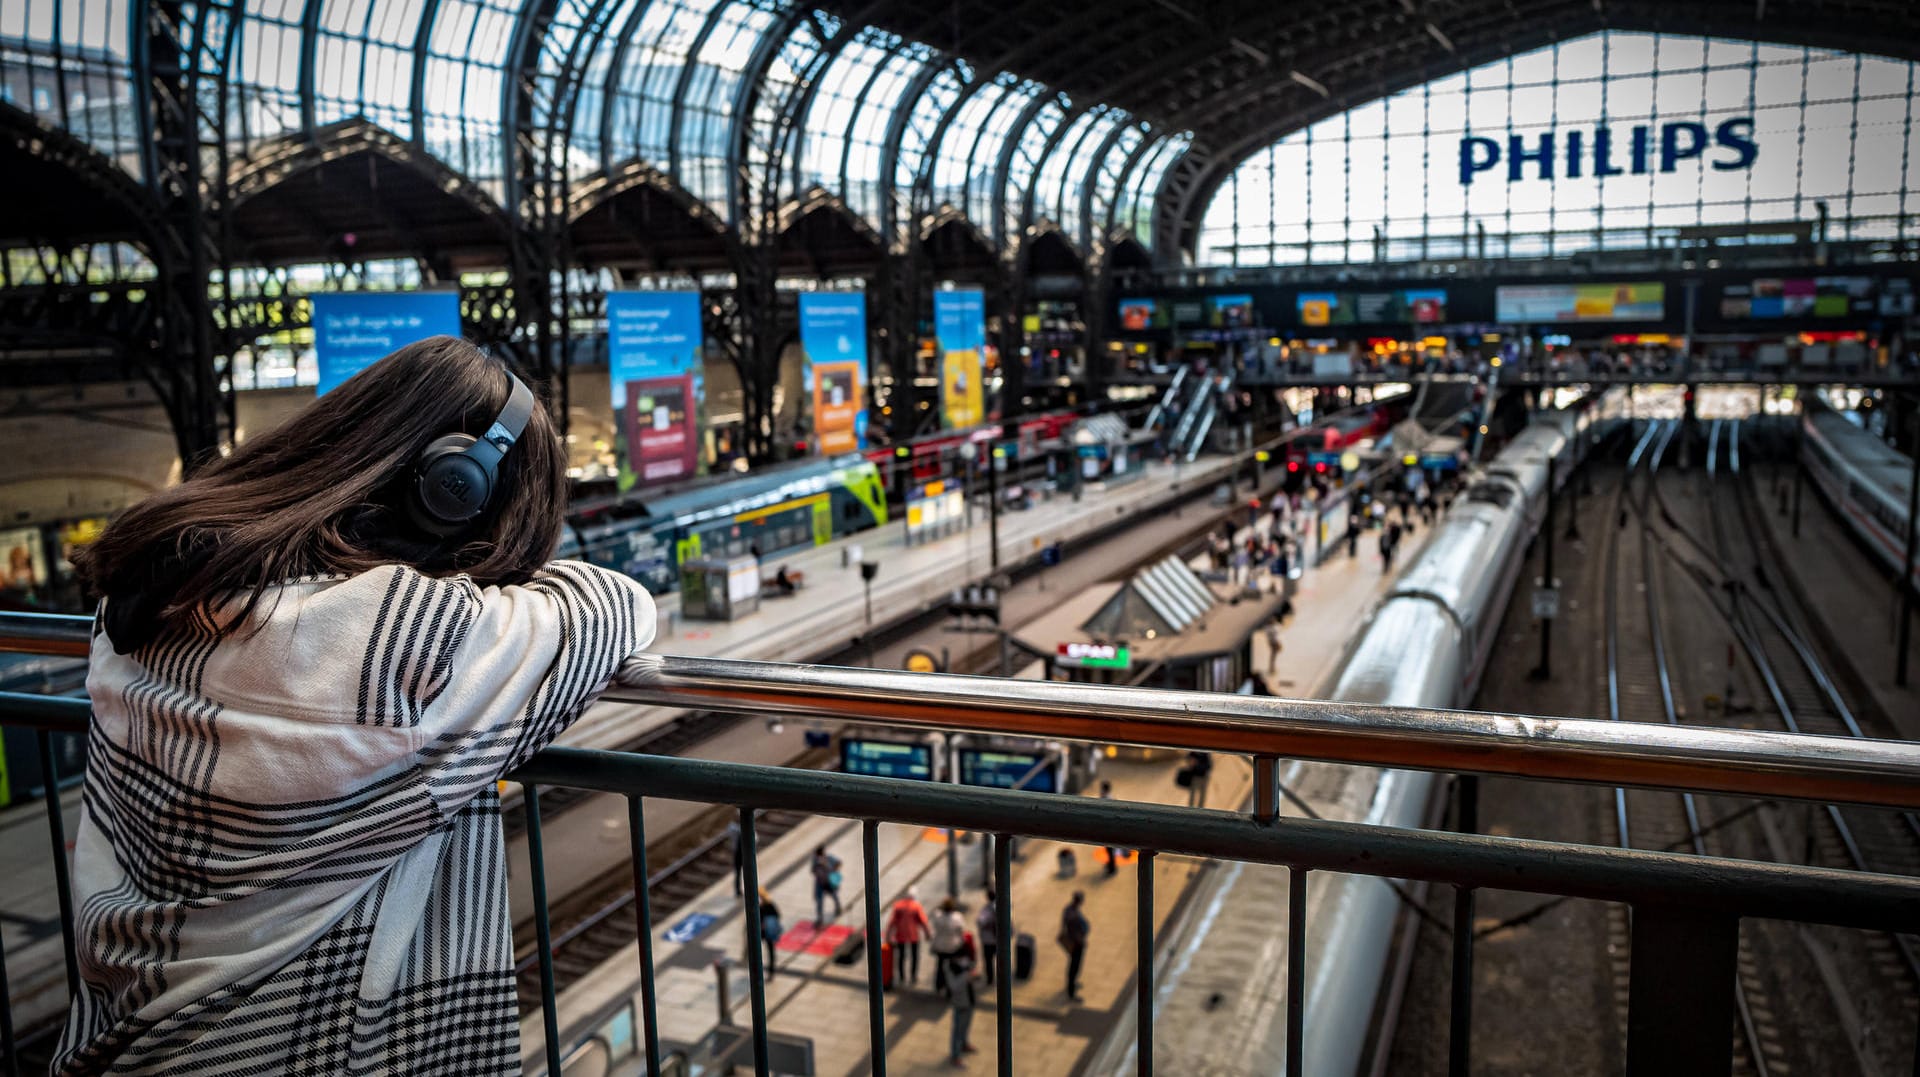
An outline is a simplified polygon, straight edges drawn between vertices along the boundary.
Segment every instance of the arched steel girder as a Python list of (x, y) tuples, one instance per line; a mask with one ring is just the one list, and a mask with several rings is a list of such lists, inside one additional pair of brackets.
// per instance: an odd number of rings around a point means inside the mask
[[(676, 80), (672, 100), (668, 172), (685, 187), (685, 173), (683, 167), (683, 133), (688, 112), (683, 106), (687, 99), (687, 92), (696, 68), (695, 59), (704, 49), (716, 27), (720, 24), (732, 4), (722, 2), (715, 6), (686, 50)], [(731, 214), (734, 173), (729, 168), (727, 212)], [(661, 30), (662, 40), (671, 28), (670, 23)], [(770, 36), (759, 43), (759, 48), (766, 49)], [(737, 110), (736, 100), (736, 130), (742, 114)]]
[(1092, 208), (1093, 195), (1106, 164), (1124, 133), (1138, 125), (1130, 118), (1126, 121), (1115, 123), (1095, 150), (1086, 173), (1081, 177), (1080, 202), (1081, 242), (1083, 248), (1091, 253), (1097, 244), (1104, 246), (1105, 231), (1094, 224)]
[[(1027, 242), (1038, 234), (1029, 235), (1039, 224), (1035, 211), (1037, 190), (1053, 154), (1057, 152), (1066, 134), (1085, 116), (1092, 112), (1094, 105), (1083, 103), (1071, 108), (1049, 135), (1039, 155), (1033, 179), (1025, 191), (1020, 219), (1021, 233), (1003, 246), (1005, 257), (1015, 264)], [(1078, 248), (1061, 233), (1061, 238), (1080, 255)], [(1058, 222), (1053, 222), (1052, 232), (1060, 234)]]
[(1003, 212), (996, 212), (991, 223), (991, 234), (994, 244), (1004, 246), (1007, 240), (1004, 207), (1006, 202), (1012, 162), (1027, 131), (1038, 115), (1048, 104), (1058, 102), (1065, 106), (1065, 96), (1058, 93), (1044, 93), (1036, 96), (1023, 111), (1009, 130), (998, 155), (995, 171), (993, 202)]
[[(882, 229), (888, 235), (889, 251), (903, 256), (917, 239), (914, 229), (910, 227), (901, 234), (896, 225), (900, 218), (897, 179), (901, 147), (916, 104), (929, 90), (943, 71), (954, 70), (955, 59), (940, 53), (939, 58), (930, 61), (909, 85), (889, 120), (882, 147), (880, 160)], [(909, 208), (914, 203), (909, 190)]]
[(1117, 229), (1117, 217), (1124, 193), (1132, 182), (1135, 169), (1168, 141), (1173, 135), (1155, 135), (1148, 131), (1144, 131), (1140, 142), (1128, 156), (1115, 182), (1115, 196), (1109, 205), (1103, 230), (1109, 235)]
[[(1059, 184), (1054, 192), (1052, 205), (1060, 210), (1062, 218), (1068, 205), (1067, 192), (1074, 182), (1073, 168), (1081, 148), (1099, 127), (1103, 119), (1112, 117), (1113, 111), (1094, 106), (1085, 115), (1091, 115), (1071, 145), (1061, 145), (1056, 152), (1064, 153)], [(1067, 235), (1064, 219), (1055, 221), (1061, 228), (1063, 237), (1084, 254), (1087, 248), (1085, 236), (1085, 220), (1083, 216), (1080, 221), (1081, 237)], [(1090, 161), (1088, 167), (1089, 173), (1097, 168), (1097, 163)], [(1111, 126), (1117, 129), (1117, 122)], [(1084, 185), (1084, 173), (1081, 180)]]
[[(916, 46), (901, 39), (890, 49), (886, 50), (886, 58), (873, 66), (854, 101), (854, 106), (848, 120), (848, 127), (842, 137), (839, 173), (840, 191), (845, 195), (851, 192), (853, 182), (848, 171), (853, 154), (854, 127), (869, 107), (868, 99), (881, 78), (899, 57), (911, 54)], [(892, 109), (896, 112), (911, 108), (911, 100), (895, 103)], [(882, 183), (891, 184), (891, 177), (882, 172)], [(880, 229), (883, 234), (887, 227), (883, 217)], [(884, 253), (888, 245), (883, 237), (882, 249)], [(800, 182), (796, 172), (796, 188)]]
[(617, 164), (614, 155), (614, 127), (619, 89), (625, 72), (626, 58), (632, 46), (633, 38), (642, 22), (649, 6), (648, 0), (642, 0), (633, 6), (612, 44), (613, 50), (601, 88), (601, 109), (598, 134), (602, 172), (611, 172)]
[[(960, 196), (960, 209), (972, 218), (976, 189), (975, 176), (982, 172), (982, 152), (994, 132), (997, 118), (1004, 114), (1003, 110), (1012, 111), (1014, 117), (998, 135), (1005, 143), (1016, 143), (1021, 134), (1020, 117), (1027, 115), (1027, 104), (1020, 104), (1020, 97), (1028, 90), (1028, 83), (1017, 82), (1007, 86), (1004, 94), (982, 114), (980, 125), (968, 149)], [(997, 183), (997, 172), (989, 170), (988, 190), (980, 193), (1000, 198), (1003, 190)], [(975, 227), (988, 234), (997, 235), (999, 230), (990, 222), (974, 221)], [(1033, 95), (1036, 100), (1044, 100), (1054, 95), (1044, 90)], [(996, 200), (994, 217), (1002, 216)], [(994, 155), (995, 163), (1000, 158), (995, 150)]]

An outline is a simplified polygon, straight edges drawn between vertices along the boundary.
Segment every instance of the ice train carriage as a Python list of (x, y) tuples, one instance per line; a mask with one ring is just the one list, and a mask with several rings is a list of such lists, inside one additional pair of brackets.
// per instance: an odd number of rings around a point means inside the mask
[[(1804, 460), (1809, 478), (1854, 533), (1889, 572), (1899, 573), (1906, 548), (1913, 461), (1827, 404), (1816, 393), (1803, 395), (1802, 431), (1805, 439)], [(1914, 571), (1915, 584), (1920, 585), (1920, 571)]]

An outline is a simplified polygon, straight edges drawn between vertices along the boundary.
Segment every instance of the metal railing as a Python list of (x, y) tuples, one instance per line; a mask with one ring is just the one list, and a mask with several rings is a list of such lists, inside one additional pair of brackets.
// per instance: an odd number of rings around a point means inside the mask
[[(862, 824), (866, 939), (881, 939), (878, 827), (884, 821), (993, 834), (999, 939), (1013, 939), (1012, 837), (1138, 848), (1138, 1071), (1153, 1071), (1154, 857), (1171, 854), (1286, 866), (1289, 872), (1287, 1072), (1299, 1074), (1305, 1030), (1306, 895), (1315, 871), (1451, 885), (1461, 897), (1489, 888), (1625, 903), (1633, 908), (1628, 1026), (1630, 1074), (1680, 1072), (1676, 1059), (1727, 1058), (1739, 922), (1765, 917), (1897, 933), (1920, 925), (1920, 878), (1279, 816), (1281, 758), (1908, 808), (1920, 806), (1920, 744), (1493, 714), (649, 655), (638, 680), (607, 695), (635, 702), (1240, 754), (1253, 758), (1253, 809), (1231, 812), (613, 752), (550, 748), (509, 777), (524, 785), (544, 995), (545, 1054), (550, 1072), (561, 1073), (561, 1043), (553, 994), (539, 807), (541, 785), (582, 788), (627, 797), (639, 923), (641, 1021), (649, 1072), (661, 1072), (642, 808), (645, 797), (732, 805), (740, 814), (746, 924), (760, 922), (754, 817), (777, 808), (854, 819)], [(0, 614), (0, 650), (83, 655), (88, 633), (84, 619)], [(0, 723), (63, 731), (85, 727), (85, 701), (0, 694)], [(768, 1073), (767, 1003), (761, 946), (747, 948), (752, 1058), (758, 1074)], [(872, 1072), (886, 1073), (885, 1007), (878, 945), (866, 947)], [(1013, 1073), (1011, 946), (997, 951), (998, 1072)], [(1455, 922), (1452, 1005), (1457, 1016), (1470, 1013), (1472, 924)], [(1457, 1071), (1467, 1057), (1465, 1020), (1455, 1024)], [(59, 800), (49, 793), (50, 822), (59, 834)], [(71, 916), (63, 883), (62, 912), (71, 951)]]

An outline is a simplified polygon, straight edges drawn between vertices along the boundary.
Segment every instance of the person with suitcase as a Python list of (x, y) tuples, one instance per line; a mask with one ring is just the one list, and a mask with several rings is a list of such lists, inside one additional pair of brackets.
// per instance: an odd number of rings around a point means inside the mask
[(897, 963), (895, 979), (910, 984), (917, 980), (920, 943), (930, 926), (924, 907), (918, 902), (915, 890), (911, 886), (895, 904), (890, 915), (887, 931), (887, 940), (891, 945)]
[(1079, 1001), (1079, 977), (1090, 933), (1090, 923), (1083, 911), (1085, 896), (1084, 891), (1075, 891), (1070, 902), (1063, 911), (1059, 942), (1068, 953), (1068, 966), (1066, 984), (1066, 993), (1070, 1000)]
[(946, 980), (943, 974), (945, 966), (964, 953), (967, 933), (962, 906), (951, 896), (942, 900), (930, 926), (929, 946), (936, 961), (936, 981), (942, 994), (946, 993)]
[(768, 980), (774, 977), (776, 970), (776, 945), (783, 934), (780, 910), (766, 889), (763, 887), (759, 889), (760, 915), (760, 935), (766, 949), (765, 975)]

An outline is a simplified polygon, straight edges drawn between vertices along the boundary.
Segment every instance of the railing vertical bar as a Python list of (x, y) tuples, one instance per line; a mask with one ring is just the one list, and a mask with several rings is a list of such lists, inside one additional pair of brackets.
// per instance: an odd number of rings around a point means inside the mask
[(756, 1077), (769, 1077), (769, 1068), (764, 963), (761, 955), (764, 944), (757, 860), (757, 836), (755, 832), (755, 809), (743, 806), (740, 810), (740, 821), (746, 914), (747, 950), (751, 1015), (751, 1031)]
[(642, 797), (630, 796), (627, 801), (634, 883), (636, 924), (638, 935), (637, 943), (641, 968), (642, 1021), (648, 1073), (657, 1075), (661, 1069), (654, 956), (651, 943), (651, 921), (649, 873), (644, 822), (644, 805)]
[(1012, 953), (1020, 940), (1013, 934), (1011, 912), (1013, 835), (1001, 834), (995, 837), (995, 855), (997, 934), (999, 941), (996, 952), (997, 970), (997, 1047), (998, 1071), (1001, 1077), (1013, 1077), (1013, 1016), (1012, 993), (1013, 969)]
[(1304, 1016), (1304, 985), (1308, 872), (1303, 868), (1289, 867), (1287, 1027), (1286, 1036), (1286, 1077), (1301, 1077), (1303, 1070)]
[(1473, 925), (1477, 893), (1471, 888), (1455, 886), (1452, 943), (1452, 962), (1449, 1061), (1449, 1077), (1466, 1077), (1470, 1072), (1472, 1008), (1473, 954)]
[(6, 1077), (19, 1077), (19, 1068), (12, 1015), (12, 998), (5, 967), (4, 946), (0, 946), (0, 1050), (4, 1050)]
[(77, 949), (70, 873), (67, 855), (63, 810), (60, 802), (59, 777), (52, 749), (51, 732), (42, 728), (35, 733), (44, 786), (49, 836), (53, 853), (53, 866), (64, 944), (65, 967), (70, 997), (77, 997), (81, 991), (77, 960)]
[(883, 989), (885, 974), (883, 967), (879, 860), (878, 849), (878, 821), (869, 819), (862, 823), (862, 852), (863, 860), (868, 1002), (870, 1033), (870, 1063), (868, 1070), (875, 1077), (886, 1077), (885, 1003)]
[(1137, 866), (1138, 885), (1137, 906), (1137, 1039), (1138, 1073), (1143, 1077), (1150, 1077), (1153, 1072), (1153, 1015), (1155, 904), (1154, 893), (1155, 851), (1140, 849)]
[(533, 894), (542, 998), (541, 1002), (547, 1066), (550, 1077), (559, 1077), (562, 1072), (552, 954), (552, 947), (537, 785), (526, 783), (522, 787), (531, 884)]
[(1271, 822), (1278, 818), (1280, 798), (1279, 773), (1279, 758), (1272, 756), (1254, 756), (1253, 761), (1253, 794), (1254, 800), (1253, 817), (1260, 822)]

